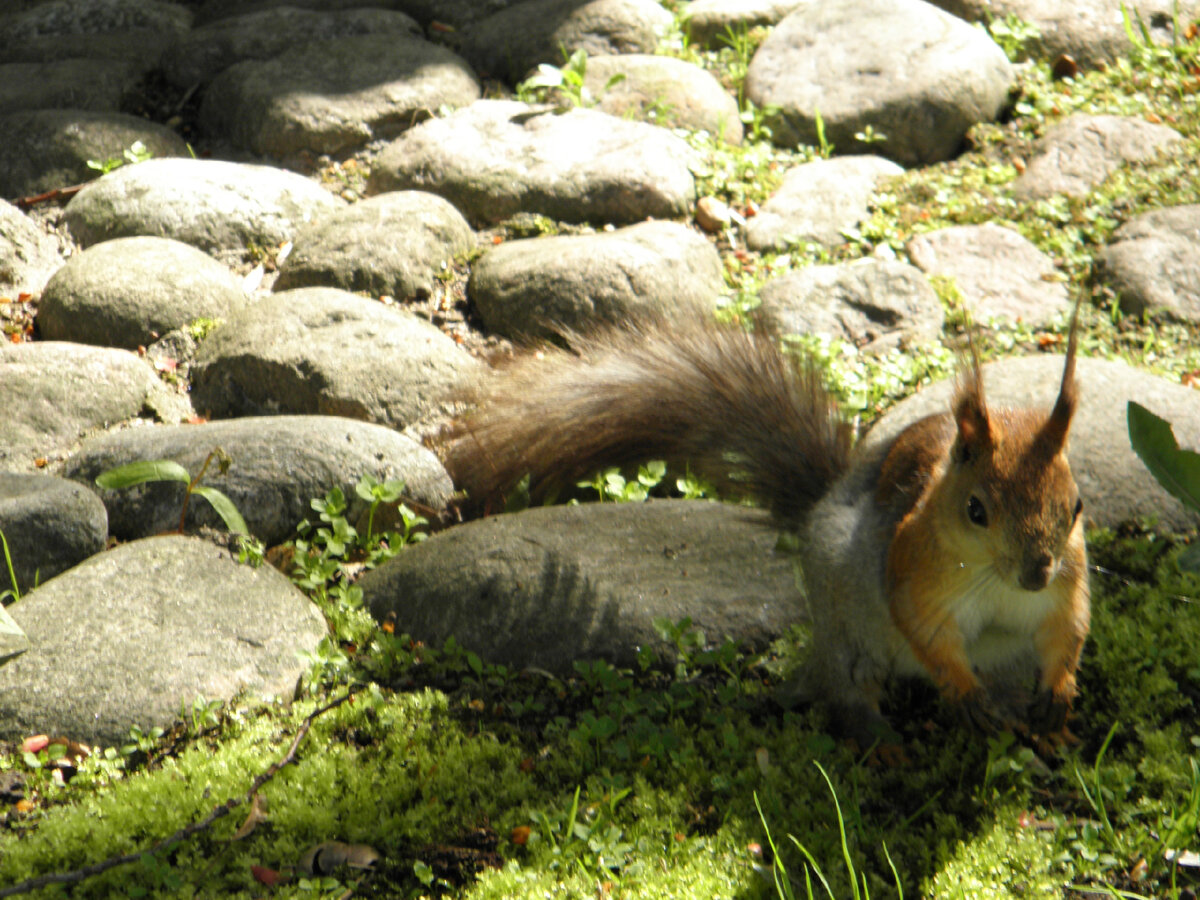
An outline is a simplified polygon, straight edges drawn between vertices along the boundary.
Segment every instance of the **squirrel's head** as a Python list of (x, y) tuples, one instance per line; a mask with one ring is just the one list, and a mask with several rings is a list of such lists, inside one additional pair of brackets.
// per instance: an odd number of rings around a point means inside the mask
[(1046, 588), (1057, 576), (1069, 541), (1081, 524), (1082, 502), (1067, 459), (1068, 432), (1076, 405), (1075, 368), (1076, 334), (1073, 320), (1064, 372), (1057, 401), (1049, 415), (1026, 409), (989, 411), (985, 402), (978, 356), (972, 352), (969, 366), (964, 367), (954, 400), (953, 417), (956, 429), (942, 499), (952, 520), (947, 524), (964, 559), (992, 562), (1003, 579), (1026, 590), (1037, 591)]

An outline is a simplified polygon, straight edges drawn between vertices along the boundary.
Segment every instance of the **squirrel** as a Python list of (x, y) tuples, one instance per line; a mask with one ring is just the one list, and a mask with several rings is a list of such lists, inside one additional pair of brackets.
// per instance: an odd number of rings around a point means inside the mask
[(699, 315), (675, 323), (652, 318), (587, 335), (565, 334), (570, 350), (553, 347), (520, 358), (473, 394), (474, 411), (448, 425), (439, 447), (451, 476), (477, 510), (494, 504), (526, 476), (534, 500), (607, 467), (661, 459), (688, 466), (726, 495), (748, 495), (769, 510), (776, 524), (799, 535), (801, 573), (812, 621), (811, 651), (790, 699), (824, 705), (836, 729), (867, 742), (894, 737), (879, 706), (890, 676), (923, 675), (976, 726), (990, 732), (1023, 725), (1039, 736), (1065, 735), (1082, 648), (1089, 630), (1089, 592), (1080, 495), (1067, 460), (1068, 431), (1077, 401), (1075, 374), (1078, 308), (1072, 318), (1060, 391), (1051, 411), (987, 406), (975, 344), (963, 355), (951, 409), (919, 420), (888, 442), (857, 442), (815, 362), (798, 360), (769, 335), (720, 325)]

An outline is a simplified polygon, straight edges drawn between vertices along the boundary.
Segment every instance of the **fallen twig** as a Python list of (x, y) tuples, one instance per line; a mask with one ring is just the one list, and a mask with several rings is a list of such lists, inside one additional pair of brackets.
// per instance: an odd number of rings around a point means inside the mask
[(14, 200), (13, 204), (23, 210), (27, 210), (36, 205), (50, 201), (67, 199), (72, 197), (85, 187), (88, 183), (83, 183), (61, 188), (57, 188), (38, 194), (21, 197)]
[(354, 696), (356, 689), (352, 688), (345, 695), (315, 710), (307, 716), (297, 731), (285, 755), (270, 766), (253, 781), (249, 789), (240, 797), (232, 798), (216, 807), (203, 819), (185, 826), (145, 850), (113, 857), (76, 870), (39, 876), (0, 890), (0, 898), (15, 896), (54, 884), (75, 884), (116, 867), (138, 861), (147, 854), (156, 854), (204, 830), (240, 806), (252, 801), (257, 792), (282, 769), (293, 761), (298, 747), (313, 723), (319, 716), (343, 704)]

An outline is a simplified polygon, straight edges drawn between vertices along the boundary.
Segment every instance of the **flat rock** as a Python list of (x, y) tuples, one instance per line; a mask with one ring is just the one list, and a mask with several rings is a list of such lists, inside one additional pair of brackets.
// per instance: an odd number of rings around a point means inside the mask
[[(839, 153), (871, 152), (909, 165), (947, 160), (958, 153), (967, 130), (976, 123), (993, 120), (1003, 108), (1015, 75), (1006, 57), (986, 33), (919, 0), (811, 0), (784, 18), (755, 52), (745, 82), (746, 95), (762, 110), (774, 104), (780, 112), (770, 119), (773, 140), (782, 146), (818, 143), (817, 117), (823, 122), (825, 137)], [(884, 141), (866, 144), (854, 137), (869, 125)]]
[(1034, 200), (1059, 195), (1084, 196), (1101, 183), (1123, 163), (1147, 161), (1154, 158), (1160, 151), (1181, 140), (1181, 135), (1167, 126), (1121, 116), (1075, 113), (1049, 129), (1039, 141), (1025, 171), (1013, 184), (1014, 195), (1020, 200)]
[(826, 334), (849, 342), (867, 351), (883, 351), (899, 345), (931, 340), (940, 333), (944, 319), (944, 310), (933, 288), (918, 269), (900, 262), (865, 259), (846, 264), (812, 266), (774, 279), (764, 285), (760, 293), (764, 312), (782, 334)]
[[(1040, 36), (1029, 41), (1027, 51), (1031, 57), (1053, 61), (1061, 55), (1068, 55), (1080, 65), (1089, 68), (1108, 63), (1129, 52), (1130, 46), (1120, 6), (1106, 0), (965, 0), (930, 0), (937, 6), (972, 23), (1006, 19), (1010, 15), (1037, 27)], [(1176, 4), (1175, 0), (1138, 0), (1137, 4), (1127, 3), (1127, 9), (1134, 10), (1148, 28), (1154, 41), (1167, 46), (1172, 43), (1172, 23), (1177, 10), (1179, 23), (1194, 21), (1200, 13), (1200, 4), (1190, 0)]]
[(488, 660), (516, 668), (532, 666), (567, 675), (576, 660), (603, 658), (619, 666), (633, 666), (639, 647), (648, 646), (671, 653), (652, 624), (655, 618), (690, 619), (715, 643), (728, 637), (741, 644), (762, 646), (803, 615), (791, 560), (775, 551), (776, 537), (765, 516), (745, 508), (696, 501), (654, 501), (643, 504), (590, 504), (539, 508), (488, 518), (451, 528), (407, 549), (361, 579), (366, 605), (380, 621), (393, 613), (397, 630), (436, 647), (450, 635)]
[[(220, 446), (233, 460), (224, 474), (210, 467), (203, 481), (229, 496), (243, 516), (251, 533), (269, 546), (290, 538), (300, 520), (312, 516), (310, 501), (339, 486), (348, 501), (351, 522), (366, 508), (353, 487), (366, 473), (381, 481), (403, 479), (409, 500), (434, 511), (443, 508), (454, 488), (436, 456), (411, 438), (385, 427), (332, 416), (274, 416), (245, 418), (204, 424), (129, 428), (87, 440), (63, 467), (64, 476), (91, 486), (101, 472), (133, 461), (163, 459), (175, 461), (192, 473), (198, 472), (208, 453)], [(149, 483), (117, 491), (97, 489), (108, 511), (110, 532), (124, 541), (177, 529), (185, 490), (181, 483)], [(197, 496), (188, 505), (186, 529), (225, 527), (209, 505)]]
[(441, 401), (475, 371), (479, 364), (434, 325), (410, 313), (333, 288), (305, 288), (272, 295), (236, 313), (204, 340), (192, 369), (193, 401), (197, 408), (218, 418), (265, 414), (316, 414), (342, 416), (402, 428), (438, 410)]
[(320, 35), (322, 40), (349, 36), (394, 34), (420, 36), (421, 28), (413, 18), (398, 11), (368, 8), (313, 10), (287, 4), (231, 16), (196, 28), (179, 36), (163, 59), (163, 71), (169, 81), (180, 88), (207, 82), (223, 70), (238, 62), (268, 59)]
[(540, 63), (560, 64), (576, 50), (583, 49), (590, 56), (633, 53), (651, 53), (673, 22), (671, 15), (653, 0), (529, 0), (505, 8), (464, 28), (462, 32), (461, 53), (484, 76), (501, 77), (515, 84)]
[(658, 127), (622, 120), (594, 110), (578, 109), (557, 116), (547, 107), (534, 107), (514, 101), (482, 100), (443, 118), (432, 119), (409, 130), (380, 154), (367, 185), (370, 192), (411, 189), (429, 191), (447, 198), (475, 225), (495, 224), (520, 212), (539, 213), (561, 221), (627, 224), (650, 218), (676, 218), (686, 215), (696, 189), (690, 167), (694, 156), (685, 141)]
[(166, 389), (148, 364), (129, 351), (49, 341), (0, 345), (0, 470), (19, 472), (33, 470), (36, 458), (59, 459), (82, 437), (126, 420), (142, 417), (174, 422), (184, 420), (192, 411), (185, 398)]
[(794, 244), (812, 242), (834, 248), (846, 241), (844, 232), (854, 228), (869, 215), (871, 200), (878, 185), (883, 179), (903, 173), (903, 169), (894, 163), (877, 156), (847, 156), (813, 161), (788, 169), (779, 188), (748, 223), (746, 233), (747, 244), (752, 249), (760, 251), (783, 251)]
[(562, 327), (582, 330), (599, 323), (618, 323), (634, 312), (652, 310), (670, 317), (672, 311), (689, 305), (712, 308), (723, 290), (722, 263), (712, 244), (696, 232), (678, 223), (648, 222), (609, 232), (576, 236), (554, 236), (504, 243), (490, 250), (473, 265), (467, 292), (488, 330), (509, 337), (553, 334)]
[(315, 182), (296, 174), (265, 166), (210, 160), (182, 159), (155, 159), (119, 168), (86, 187), (68, 203), (64, 215), (73, 236), (84, 246), (119, 237), (153, 235), (183, 241), (222, 259), (239, 260), (250, 243), (260, 246), (276, 245), (291, 238), (300, 227), (321, 214), (339, 208), (343, 203)]
[(0, 65), (0, 114), (30, 109), (69, 108), (96, 111), (117, 111), (123, 96), (134, 88), (142, 74), (137, 67), (124, 60), (71, 58), (45, 62), (7, 62)]
[(151, 344), (165, 333), (200, 318), (224, 318), (245, 304), (246, 297), (239, 280), (228, 268), (194, 247), (171, 239), (156, 237), (129, 237), (99, 243), (75, 255), (49, 280), (39, 301), (37, 321), (43, 339), (134, 349)]
[(615, 116), (636, 119), (667, 127), (706, 132), (730, 144), (741, 144), (743, 130), (736, 99), (709, 73), (698, 65), (670, 57), (635, 54), (589, 57), (583, 86), (598, 100), (598, 109)]
[(716, 49), (729, 45), (732, 35), (738, 35), (742, 30), (760, 26), (774, 26), (791, 12), (803, 4), (806, 0), (692, 0), (686, 8), (684, 26), (691, 42)]
[(955, 226), (921, 234), (910, 241), (906, 248), (914, 264), (928, 275), (952, 278), (974, 320), (984, 322), (992, 318), (1019, 321), (1040, 325), (1070, 311), (1071, 304), (1066, 287), (1052, 260), (1014, 230), (991, 223), (980, 225)]
[(197, 27), (228, 18), (280, 7), (290, 7), (329, 13), (344, 12), (366, 6), (402, 12), (413, 17), (424, 27), (434, 20), (458, 28), (522, 0), (202, 0), (196, 14)]
[(0, 200), (0, 294), (14, 299), (20, 292), (38, 293), (63, 262), (58, 254), (57, 242), (37, 226), (32, 220), (13, 205)]
[[(0, 531), (5, 537), (17, 584), (16, 594), (21, 595), (104, 549), (108, 538), (106, 511), (100, 498), (86, 487), (64, 479), (44, 474), (0, 473)], [(6, 565), (0, 565), (0, 595), (14, 588)]]
[(168, 727), (197, 696), (228, 701), (240, 691), (268, 695), (290, 695), (306, 664), (297, 655), (314, 649), (327, 630), (321, 614), (283, 575), (268, 565), (255, 569), (238, 563), (225, 551), (201, 539), (171, 536), (125, 544), (98, 555), (41, 586), (9, 610), (33, 643), (30, 651), (0, 669), (0, 734), (9, 741), (40, 732), (110, 747), (126, 741), (131, 728)]
[(270, 59), (239, 62), (216, 77), (205, 92), (200, 119), (209, 131), (228, 135), (236, 146), (283, 161), (298, 159), (300, 154), (337, 154), (357, 149), (372, 140), (392, 138), (441, 107), (467, 105), (479, 97), (480, 88), (467, 63), (446, 48), (407, 35), (396, 33), (335, 38), (301, 43)]
[(1151, 313), (1191, 322), (1200, 322), (1200, 205), (1193, 204), (1159, 209), (1141, 215), (1121, 225), (1113, 234), (1108, 245), (1097, 256), (1097, 270), (1100, 280), (1106, 282), (1116, 294), (1122, 310), (1136, 316)]
[[(1195, 517), (1158, 485), (1131, 448), (1127, 428), (1127, 401), (1134, 400), (1170, 422), (1182, 447), (1200, 448), (1200, 393), (1117, 361), (1081, 358), (1076, 362), (1080, 401), (1070, 430), (1070, 463), (1083, 498), (1086, 517), (1091, 524), (1112, 527), (1139, 517), (1152, 517), (1171, 529), (1183, 530), (1195, 527)], [(983, 366), (985, 391), (989, 405), (1050, 409), (1058, 393), (1063, 367), (1063, 356), (1041, 355), (1035, 357), (1011, 358)], [(885, 440), (922, 416), (949, 410), (953, 389), (953, 378), (928, 387), (893, 407), (867, 435), (867, 441)]]
[(296, 233), (293, 250), (282, 265), (274, 287), (276, 291), (308, 286), (326, 286), (395, 297), (399, 302), (430, 297), (437, 275), (456, 256), (473, 248), (473, 234), (465, 218), (445, 198), (425, 192), (400, 191), (381, 194), (321, 217)]
[(0, 147), (0, 195), (11, 197), (26, 196), (90, 181), (99, 175), (87, 162), (118, 158), (136, 142), (141, 142), (155, 158), (188, 156), (187, 145), (177, 134), (166, 127), (139, 117), (113, 112), (101, 112), (71, 109), (39, 109), (10, 113), (0, 118), (0, 132), (6, 136)]

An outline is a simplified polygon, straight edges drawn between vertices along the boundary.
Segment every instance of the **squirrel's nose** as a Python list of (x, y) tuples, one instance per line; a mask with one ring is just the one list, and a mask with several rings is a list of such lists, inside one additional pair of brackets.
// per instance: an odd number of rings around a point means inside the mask
[(1048, 553), (1043, 553), (1025, 562), (1019, 578), (1020, 587), (1030, 591), (1038, 591), (1046, 587), (1052, 579), (1054, 574), (1053, 558)]

